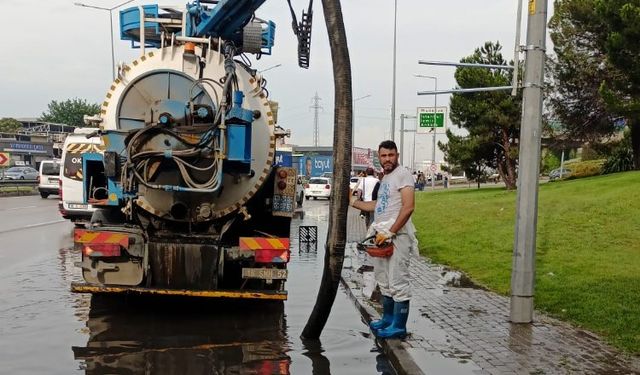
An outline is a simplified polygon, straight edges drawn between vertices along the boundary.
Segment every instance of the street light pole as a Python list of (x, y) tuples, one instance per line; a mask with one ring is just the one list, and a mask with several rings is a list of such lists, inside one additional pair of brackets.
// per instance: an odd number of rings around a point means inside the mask
[[(435, 170), (432, 170), (436, 164), (436, 143), (437, 109), (437, 94), (434, 94), (434, 122), (432, 130), (433, 131), (432, 144), (432, 160), (431, 181), (432, 189), (435, 189)], [(437, 77), (433, 76), (414, 74), (415, 77), (422, 78), (432, 79), (435, 83), (435, 87), (434, 91), (437, 92), (438, 88), (438, 81)]]
[(392, 95), (391, 118), (391, 134), (390, 138), (393, 142), (395, 139), (395, 122), (396, 100), (396, 55), (397, 33), (397, 0), (394, 0), (394, 23), (393, 46), (393, 56), (392, 89)]
[(110, 36), (111, 46), (112, 68), (112, 80), (115, 80), (115, 56), (114, 49), (113, 26), (113, 22), (112, 11), (120, 7), (129, 3), (133, 2), (135, 0), (128, 0), (113, 7), (109, 8), (95, 6), (77, 2), (74, 3), (75, 6), (90, 8), (95, 9), (108, 11), (110, 18)]
[(538, 210), (538, 187), (541, 145), (542, 107), (547, 14), (547, 0), (535, 2), (529, 1), (525, 67), (524, 71), (522, 123), (520, 137), (516, 222), (512, 266), (510, 308), (510, 320), (514, 323), (530, 323), (533, 319), (533, 305), (534, 299), (536, 234)]

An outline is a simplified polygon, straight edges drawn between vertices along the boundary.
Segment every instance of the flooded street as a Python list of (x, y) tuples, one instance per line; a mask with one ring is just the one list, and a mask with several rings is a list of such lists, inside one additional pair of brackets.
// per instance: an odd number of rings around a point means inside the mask
[[(289, 266), (288, 301), (281, 303), (180, 299), (80, 295), (68, 292), (71, 281), (79, 281), (79, 273), (72, 265), (78, 259), (72, 248), (73, 224), (60, 220), (55, 199), (32, 197), (0, 198), (0, 364), (0, 374), (67, 374), (71, 373), (106, 374), (392, 374), (386, 358), (378, 353), (366, 327), (352, 302), (341, 287), (330, 318), (319, 342), (303, 342), (299, 337), (314, 304), (322, 272), (328, 210), (327, 201), (304, 201), (306, 214), (303, 220), (295, 219), (292, 231), (292, 258)], [(318, 251), (298, 251), (298, 225), (318, 225)]]

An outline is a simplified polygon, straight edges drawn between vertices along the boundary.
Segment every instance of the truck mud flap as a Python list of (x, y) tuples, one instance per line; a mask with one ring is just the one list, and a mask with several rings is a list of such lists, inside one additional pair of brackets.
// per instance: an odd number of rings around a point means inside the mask
[(71, 284), (71, 291), (76, 293), (117, 294), (140, 294), (166, 296), (182, 296), (208, 298), (250, 299), (267, 300), (278, 300), (282, 301), (287, 300), (288, 295), (286, 291), (277, 291), (225, 290), (197, 290), (175, 289), (149, 288), (140, 287), (118, 286), (93, 285), (85, 283), (79, 283), (75, 282)]
[(217, 289), (219, 277), (218, 263), (219, 251), (216, 246), (205, 244), (185, 243), (177, 240), (171, 241), (160, 241), (149, 241), (149, 264), (151, 281), (147, 286), (156, 288), (200, 290), (210, 290)]

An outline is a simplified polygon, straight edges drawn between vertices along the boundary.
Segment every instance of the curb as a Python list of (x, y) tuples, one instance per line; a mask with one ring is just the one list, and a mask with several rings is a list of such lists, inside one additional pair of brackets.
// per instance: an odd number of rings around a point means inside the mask
[[(415, 362), (405, 347), (406, 343), (402, 340), (397, 339), (381, 340), (375, 339), (376, 344), (381, 348), (383, 352), (389, 359), (392, 366), (397, 374), (420, 375), (425, 374)], [(359, 285), (354, 281), (353, 273), (353, 269), (343, 268), (343, 275), (348, 272), (349, 276), (348, 279), (341, 275), (341, 283), (345, 288), (349, 296), (355, 304), (362, 316), (364, 321), (368, 324), (372, 320), (379, 319), (379, 314), (377, 310), (378, 306), (374, 307), (372, 303), (366, 300), (361, 296), (357, 296), (354, 292), (355, 289), (360, 290)]]

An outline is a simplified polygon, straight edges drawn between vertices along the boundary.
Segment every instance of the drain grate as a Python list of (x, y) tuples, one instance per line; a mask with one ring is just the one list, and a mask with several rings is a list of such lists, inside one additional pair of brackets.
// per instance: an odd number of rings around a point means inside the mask
[(317, 241), (318, 233), (317, 226), (299, 226), (299, 243), (300, 251), (317, 251)]

